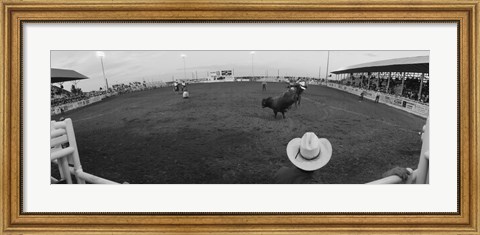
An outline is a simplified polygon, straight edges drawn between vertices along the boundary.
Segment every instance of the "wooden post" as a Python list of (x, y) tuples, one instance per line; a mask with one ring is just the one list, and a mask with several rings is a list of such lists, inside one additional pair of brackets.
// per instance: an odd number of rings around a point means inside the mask
[(402, 79), (401, 89), (400, 96), (403, 96), (404, 85), (405, 77), (405, 72), (403, 72)]
[(418, 96), (417, 100), (420, 100), (421, 96), (422, 89), (423, 85), (424, 74), (423, 72), (420, 78), (420, 86), (418, 94)]
[(369, 75), (367, 72), (367, 78), (368, 80), (367, 85), (367, 89), (371, 88), (370, 87), (370, 81), (372, 74), (371, 76), (371, 71)]
[(389, 76), (387, 78), (387, 82), (386, 93), (389, 94), (389, 87), (391, 75), (393, 73), (389, 72)]
[(377, 90), (379, 90), (380, 84), (380, 74), (382, 73), (378, 72), (377, 73)]

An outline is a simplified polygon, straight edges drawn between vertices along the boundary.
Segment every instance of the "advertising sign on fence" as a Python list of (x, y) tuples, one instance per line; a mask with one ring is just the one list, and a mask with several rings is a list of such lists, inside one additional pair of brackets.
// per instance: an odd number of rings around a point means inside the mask
[(424, 115), (424, 116), (428, 116), (429, 113), (428, 106), (426, 107), (427, 106), (416, 105), (415, 107), (415, 111), (416, 113)]
[(92, 97), (88, 99), (75, 102), (61, 105), (53, 107), (51, 107), (51, 115), (59, 114), (63, 112), (66, 112), (81, 107), (100, 101), (105, 98), (105, 95), (100, 95), (98, 96)]
[[(402, 97), (398, 97), (391, 95), (385, 94), (381, 94), (380, 97), (379, 102), (405, 111), (426, 118), (428, 117), (429, 110), (429, 106), (425, 104), (419, 103)], [(375, 100), (375, 93), (370, 91), (366, 91), (362, 89), (344, 85), (338, 84), (328, 83), (327, 86), (333, 88), (347, 92), (353, 94), (358, 95), (362, 92), (364, 92), (364, 98), (367, 98), (371, 100)]]
[(393, 103), (389, 96), (383, 95), (381, 95), (381, 98), (384, 98), (380, 100), (382, 100), (386, 103), (392, 104)]
[(395, 98), (394, 100), (393, 98), (393, 104), (399, 106), (403, 107), (403, 101), (400, 99)]
[(412, 110), (415, 108), (415, 104), (405, 101), (404, 100), (405, 106), (406, 108)]
[(366, 92), (368, 91), (364, 92), (364, 97), (371, 98), (373, 98), (374, 95), (370, 92)]

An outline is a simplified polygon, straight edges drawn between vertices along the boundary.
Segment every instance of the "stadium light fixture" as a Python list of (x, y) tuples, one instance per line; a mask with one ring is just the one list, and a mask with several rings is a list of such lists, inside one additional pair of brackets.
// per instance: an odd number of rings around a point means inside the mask
[(184, 80), (186, 80), (186, 57), (188, 57), (184, 54), (181, 54), (181, 58), (183, 59), (184, 67)]
[(97, 57), (100, 57), (102, 68), (103, 75), (105, 80), (106, 86), (106, 92), (108, 93), (109, 88), (108, 85), (108, 81), (105, 74), (103, 59), (105, 57), (105, 53), (101, 51), (97, 51), (96, 53)]

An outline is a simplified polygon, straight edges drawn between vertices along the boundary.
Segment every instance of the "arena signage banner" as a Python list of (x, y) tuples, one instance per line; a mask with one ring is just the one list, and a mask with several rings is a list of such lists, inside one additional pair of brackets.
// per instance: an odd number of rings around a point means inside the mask
[(414, 111), (417, 113), (424, 115), (424, 116), (428, 116), (429, 112), (428, 107), (429, 106), (417, 105), (414, 107)]
[(393, 104), (399, 106), (403, 107), (403, 103), (401, 99), (394, 99), (393, 102)]
[(232, 71), (233, 70), (222, 70), (221, 72), (222, 76), (231, 76), (233, 74)]
[(415, 108), (415, 104), (405, 101), (404, 100), (405, 107), (408, 109), (413, 110)]
[[(385, 94), (381, 94), (378, 102), (383, 103), (388, 105), (422, 117), (427, 118), (428, 116), (428, 105), (413, 102), (410, 100)], [(363, 91), (364, 97), (370, 100), (374, 100), (376, 96), (372, 92), (361, 89), (339, 84), (328, 83), (327, 86), (333, 88), (353, 94), (360, 96)]]
[(364, 92), (364, 96), (369, 98), (373, 98), (373, 94), (370, 92)]
[(105, 95), (101, 95), (99, 96), (91, 97), (91, 98), (84, 100), (71, 103), (53, 107), (51, 107), (51, 115), (55, 115), (58, 114), (79, 108), (93, 103), (100, 101), (105, 98)]
[(381, 100), (383, 100), (387, 103), (390, 103), (391, 105), (392, 101), (389, 96), (385, 96), (381, 95)]

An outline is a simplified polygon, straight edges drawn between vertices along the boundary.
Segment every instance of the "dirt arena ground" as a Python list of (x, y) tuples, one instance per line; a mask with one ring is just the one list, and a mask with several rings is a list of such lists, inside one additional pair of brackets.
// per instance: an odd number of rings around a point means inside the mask
[[(425, 123), (424, 119), (390, 107), (368, 101), (359, 101), (356, 96), (329, 88), (311, 85), (304, 94), (301, 106), (297, 108), (293, 107), (286, 114), (286, 119), (282, 119), (280, 114), (275, 120), (271, 109), (261, 107), (262, 98), (279, 95), (286, 90), (284, 83), (269, 83), (266, 92), (262, 92), (261, 83), (247, 82), (231, 83), (189, 84), (190, 100), (173, 93), (172, 88), (163, 88), (127, 94), (107, 99), (103, 101), (62, 115), (73, 120), (82, 166), (85, 171), (114, 181), (135, 184), (183, 184), (196, 183), (223, 184), (238, 183), (245, 184), (272, 183), (275, 172), (283, 166), (292, 166), (286, 155), (286, 145), (292, 138), (301, 137), (305, 132), (312, 131), (320, 137), (329, 139), (333, 147), (332, 159), (318, 174), (321, 182), (333, 184), (349, 184), (364, 183), (381, 178), (382, 173), (396, 166), (416, 168), (421, 147), (419, 132)], [(57, 170), (52, 166), (52, 175)], [(52, 116), (56, 120), (61, 116)]]

